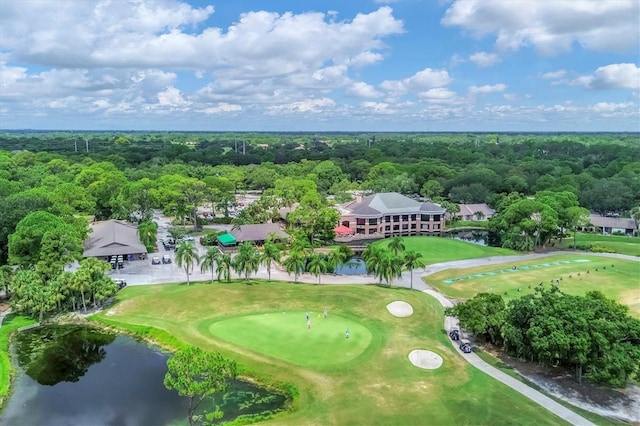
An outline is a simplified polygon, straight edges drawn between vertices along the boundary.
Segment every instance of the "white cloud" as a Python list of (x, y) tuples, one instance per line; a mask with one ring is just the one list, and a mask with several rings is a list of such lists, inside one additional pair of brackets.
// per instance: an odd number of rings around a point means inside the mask
[(635, 90), (640, 89), (640, 68), (632, 63), (624, 63), (620, 64), (613, 64), (601, 67), (595, 70), (594, 74), (579, 77), (571, 82), (572, 85), (576, 85), (583, 86), (589, 89), (628, 89)]
[(457, 99), (457, 94), (450, 90), (443, 88), (435, 88), (419, 93), (418, 98), (427, 103), (446, 104), (458, 103), (460, 100)]
[(473, 62), (480, 67), (490, 67), (500, 62), (501, 61), (498, 55), (494, 53), (480, 52), (476, 52), (478, 53), (472, 54), (468, 59)]
[(477, 95), (497, 92), (501, 92), (506, 90), (507, 86), (503, 84), (495, 84), (497, 85), (470, 86), (468, 90), (469, 94), (473, 96)]
[(270, 107), (269, 110), (273, 113), (277, 113), (285, 111), (291, 112), (306, 113), (304, 112), (318, 113), (327, 107), (335, 106), (335, 102), (329, 98), (323, 98), (321, 99), (311, 99), (275, 106)]
[(163, 92), (159, 92), (157, 96), (158, 100), (160, 106), (177, 107), (186, 107), (192, 103), (183, 98), (181, 91), (174, 87), (167, 87)]
[(514, 1), (494, 0), (455, 0), (442, 19), (443, 24), (449, 26), (458, 26), (480, 37), (491, 34), (496, 36), (496, 46), (499, 50), (518, 49), (532, 44), (542, 55), (553, 55), (571, 50), (573, 42), (577, 42), (587, 49), (597, 51), (637, 51), (640, 41), (640, 33), (638, 29), (638, 16), (640, 16), (640, 2), (633, 0), (602, 1), (598, 0), (559, 0), (555, 1), (523, 0)]
[(240, 105), (236, 105), (224, 103), (220, 103), (216, 106), (203, 109), (199, 110), (199, 111), (204, 113), (208, 115), (213, 115), (222, 113), (237, 112), (242, 110), (242, 107)]
[(366, 83), (362, 82), (356, 82), (349, 86), (346, 90), (347, 95), (352, 96), (358, 98), (376, 98), (382, 96), (382, 93), (378, 91), (372, 86)]
[(563, 78), (566, 74), (566, 70), (561, 69), (561, 70), (554, 71), (541, 74), (542, 79), (558, 79)]
[(380, 84), (380, 88), (386, 91), (394, 93), (403, 94), (409, 92), (415, 92), (427, 89), (440, 87), (448, 85), (452, 80), (447, 71), (445, 70), (434, 70), (430, 68), (426, 68), (423, 70), (418, 72), (412, 76), (401, 80), (385, 80)]

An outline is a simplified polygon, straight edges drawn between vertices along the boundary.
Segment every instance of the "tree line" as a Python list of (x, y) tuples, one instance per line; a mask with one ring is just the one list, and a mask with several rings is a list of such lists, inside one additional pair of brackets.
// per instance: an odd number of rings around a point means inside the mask
[(637, 379), (640, 372), (640, 320), (631, 317), (626, 306), (606, 297), (598, 291), (588, 292), (584, 297), (565, 294), (555, 286), (548, 288), (539, 285), (534, 294), (527, 295), (505, 302), (499, 294), (481, 293), (470, 299), (445, 310), (446, 315), (458, 318), (461, 326), (465, 329), (504, 349), (509, 353), (521, 359), (546, 365), (558, 365), (572, 368), (576, 381), (581, 382), (583, 377), (592, 382), (603, 383), (622, 388), (631, 380)]

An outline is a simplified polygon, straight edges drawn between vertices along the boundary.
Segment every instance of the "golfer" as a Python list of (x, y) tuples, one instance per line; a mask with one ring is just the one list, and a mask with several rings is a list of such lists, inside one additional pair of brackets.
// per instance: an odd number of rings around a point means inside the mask
[(345, 338), (347, 338), (347, 340), (350, 336), (350, 331), (347, 327), (345, 334)]

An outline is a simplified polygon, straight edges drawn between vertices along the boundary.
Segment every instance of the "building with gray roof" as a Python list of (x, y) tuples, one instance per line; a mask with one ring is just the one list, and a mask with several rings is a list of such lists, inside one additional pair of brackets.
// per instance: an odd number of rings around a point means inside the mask
[(92, 230), (84, 244), (84, 248), (83, 257), (90, 257), (110, 258), (113, 256), (126, 256), (130, 255), (139, 256), (143, 256), (147, 254), (147, 249), (141, 241), (138, 235), (136, 225), (131, 224), (115, 220), (107, 220), (109, 221), (96, 222), (89, 224)]
[(379, 193), (357, 198), (355, 200), (338, 207), (341, 214), (340, 225), (350, 228), (356, 233), (352, 238), (356, 239), (365, 238), (383, 238), (391, 236), (430, 235), (442, 232), (445, 227), (445, 216), (446, 210), (439, 205), (431, 202), (421, 202), (410, 198), (398, 193)]

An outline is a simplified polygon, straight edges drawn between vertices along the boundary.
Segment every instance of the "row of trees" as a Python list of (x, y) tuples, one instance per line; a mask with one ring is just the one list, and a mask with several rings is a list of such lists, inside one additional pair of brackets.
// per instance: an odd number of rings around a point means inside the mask
[(496, 345), (503, 347), (510, 353), (522, 359), (547, 365), (561, 365), (574, 369), (576, 381), (581, 382), (583, 376), (593, 382), (600, 382), (619, 387), (625, 386), (628, 381), (640, 376), (640, 320), (630, 317), (627, 307), (607, 298), (600, 292), (589, 292), (584, 296), (574, 296), (563, 293), (555, 285), (548, 289), (539, 286), (535, 293), (511, 300), (507, 305), (499, 294), (482, 293), (467, 301), (445, 310), (446, 315), (458, 318), (462, 327)]
[[(266, 267), (270, 281), (271, 271), (275, 263), (281, 263), (285, 271), (293, 275), (296, 283), (301, 273), (308, 272), (318, 277), (318, 283), (321, 284), (321, 275), (333, 273), (339, 265), (348, 265), (354, 254), (349, 246), (341, 245), (327, 254), (316, 253), (307, 238), (294, 238), (288, 249), (269, 238), (260, 249), (247, 242), (240, 243), (235, 257), (222, 252), (216, 247), (209, 248), (201, 257), (192, 242), (183, 242), (177, 247), (175, 260), (177, 265), (185, 270), (188, 285), (190, 281), (190, 275), (199, 264), (202, 273), (211, 272), (211, 283), (216, 279), (230, 282), (232, 270), (247, 280), (256, 273), (261, 265)], [(409, 269), (411, 276), (411, 288), (413, 288), (412, 270), (425, 266), (421, 253), (412, 250), (406, 251), (402, 237), (393, 237), (386, 247), (373, 244), (368, 245), (362, 255), (368, 273), (389, 285), (393, 280), (401, 276), (403, 268)]]

